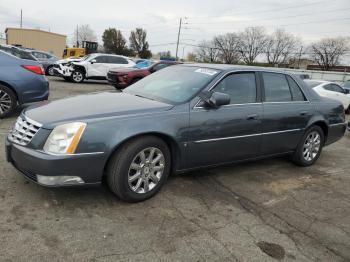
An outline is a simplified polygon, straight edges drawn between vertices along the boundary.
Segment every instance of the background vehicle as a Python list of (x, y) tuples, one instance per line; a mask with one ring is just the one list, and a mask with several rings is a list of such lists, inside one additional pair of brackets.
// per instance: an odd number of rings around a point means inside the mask
[(13, 46), (7, 45), (0, 45), (0, 50), (13, 55), (19, 58), (24, 59), (35, 61), (39, 61), (29, 52), (24, 50)]
[(19, 58), (1, 51), (0, 52), (0, 118), (4, 118), (12, 113), (18, 105), (45, 100), (47, 100), (49, 95), (49, 84), (44, 75), (44, 71), (42, 67), (38, 62)]
[(86, 55), (85, 50), (85, 48), (73, 47), (69, 48), (64, 49), (63, 58), (76, 57), (84, 56)]
[(346, 111), (346, 113), (350, 113), (350, 97), (349, 92), (336, 83), (326, 81), (312, 80), (305, 80), (306, 83), (312, 88), (321, 96), (331, 98), (339, 101), (343, 104), (344, 108)]
[[(177, 62), (167, 61), (161, 61), (157, 62), (153, 62), (153, 64), (149, 63), (151, 65), (145, 68), (140, 68), (138, 63), (132, 68), (114, 68), (110, 70), (107, 75), (107, 79), (109, 83), (115, 87), (115, 88), (120, 89), (124, 88), (134, 83), (151, 74), (169, 66), (173, 65), (178, 64)], [(140, 63), (146, 63), (144, 61)]]
[(82, 47), (73, 47), (64, 49), (63, 58), (76, 57), (80, 57), (94, 53), (96, 53), (97, 52), (98, 44), (97, 42), (85, 41), (82, 42)]
[(301, 79), (304, 80), (311, 79), (310, 76), (311, 75), (301, 73), (297, 74), (299, 73), (295, 74), (297, 76)]
[(54, 70), (53, 70), (55, 62), (59, 60), (55, 55), (45, 52), (33, 50), (28, 50), (43, 66), (46, 74), (52, 76), (54, 75)]
[(67, 80), (68, 77), (70, 81), (77, 83), (83, 82), (85, 78), (86, 79), (105, 80), (107, 76), (108, 71), (112, 68), (119, 67), (133, 67), (135, 64), (130, 58), (122, 56), (106, 54), (91, 54), (85, 57), (81, 61), (75, 62), (70, 62), (63, 71), (63, 77)]
[(350, 80), (349, 80), (345, 82), (344, 82), (342, 86), (343, 88), (350, 91)]
[(7, 159), (28, 178), (42, 185), (51, 186), (61, 186), (95, 184), (105, 179), (113, 192), (123, 200), (131, 202), (143, 201), (155, 195), (162, 188), (170, 172), (184, 172), (189, 170), (272, 156), (291, 155), (294, 162), (301, 166), (309, 166), (315, 163), (321, 154), (323, 146), (333, 143), (343, 137), (346, 128), (344, 111), (341, 102), (320, 97), (313, 89), (306, 87), (302, 80), (292, 75), (276, 71), (269, 71), (259, 68), (238, 66), (198, 64), (172, 66), (151, 75), (120, 92), (107, 92), (83, 95), (55, 101), (40, 106), (26, 109), (21, 115), (16, 126), (20, 128), (22, 122), (36, 123), (35, 136), (28, 140), (26, 134), (18, 137), (16, 127), (8, 136), (6, 143)]

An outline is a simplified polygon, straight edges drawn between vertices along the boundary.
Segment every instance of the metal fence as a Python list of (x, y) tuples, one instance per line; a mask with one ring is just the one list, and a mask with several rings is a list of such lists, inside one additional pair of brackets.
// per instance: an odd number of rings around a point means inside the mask
[(310, 70), (294, 69), (278, 68), (281, 70), (292, 73), (304, 74), (308, 74), (311, 78), (312, 79), (323, 80), (335, 82), (340, 83), (350, 80), (350, 73), (341, 72), (323, 71)]

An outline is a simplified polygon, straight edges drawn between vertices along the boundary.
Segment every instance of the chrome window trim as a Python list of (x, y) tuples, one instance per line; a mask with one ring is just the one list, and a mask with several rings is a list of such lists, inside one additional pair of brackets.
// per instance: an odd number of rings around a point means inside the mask
[[(212, 86), (208, 89), (208, 93), (209, 92), (218, 85), (218, 83), (222, 80), (228, 75), (230, 74), (242, 72), (253, 73), (255, 74), (256, 71), (254, 70), (234, 70), (227, 72), (216, 81), (212, 84)], [(202, 107), (197, 107), (198, 103), (199, 104), (201, 100), (199, 97), (198, 100), (194, 106), (193, 109), (198, 108), (204, 108)], [(231, 104), (234, 105), (236, 104)]]
[[(228, 107), (237, 106), (253, 105), (260, 105), (263, 103), (261, 102), (256, 102), (254, 103), (235, 104), (231, 104), (222, 106), (220, 108)], [(205, 109), (205, 107), (197, 106), (199, 107), (195, 107), (192, 109)]]
[(235, 139), (242, 138), (257, 136), (269, 135), (276, 134), (291, 132), (295, 132), (303, 130), (303, 129), (298, 128), (300, 129), (294, 129), (278, 131), (271, 132), (267, 132), (254, 134), (238, 136), (228, 137), (217, 138), (201, 140), (193, 141), (195, 143), (202, 143), (218, 141)]
[[(267, 102), (265, 101), (253, 103), (239, 104), (233, 104), (227, 105), (225, 106), (238, 105), (256, 104), (281, 103), (310, 103), (310, 101), (304, 91), (300, 86), (298, 82), (289, 74), (287, 74), (283, 72), (265, 71), (253, 70), (252, 71), (246, 70), (235, 70), (227, 72), (215, 82), (213, 84), (208, 90), (209, 92), (218, 85), (219, 82), (224, 79), (227, 75), (235, 73), (243, 72), (247, 72), (247, 73), (251, 72), (255, 73), (258, 72), (262, 74), (263, 73), (270, 73), (283, 74), (285, 77), (289, 75), (299, 88), (303, 94), (306, 100), (304, 101), (295, 101), (291, 100), (291, 101), (271, 102)], [(198, 100), (192, 109), (202, 109), (205, 107), (198, 107), (198, 105), (201, 101), (200, 97)], [(261, 88), (265, 91), (265, 85)], [(289, 87), (289, 84), (287, 78), (286, 79)]]

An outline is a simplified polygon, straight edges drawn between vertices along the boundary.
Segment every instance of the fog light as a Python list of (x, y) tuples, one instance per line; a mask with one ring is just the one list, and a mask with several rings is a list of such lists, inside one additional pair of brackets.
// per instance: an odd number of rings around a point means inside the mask
[(75, 176), (45, 176), (37, 175), (37, 180), (39, 184), (50, 186), (70, 185), (75, 185), (82, 184), (86, 183), (79, 177)]

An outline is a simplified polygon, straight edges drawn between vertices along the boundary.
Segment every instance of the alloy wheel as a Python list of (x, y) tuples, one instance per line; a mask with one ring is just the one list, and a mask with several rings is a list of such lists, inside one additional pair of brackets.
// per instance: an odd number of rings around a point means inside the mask
[(307, 161), (309, 162), (315, 159), (319, 152), (321, 147), (321, 138), (320, 134), (316, 131), (313, 131), (308, 134), (305, 140), (303, 148), (303, 158)]
[(131, 190), (136, 193), (143, 194), (148, 192), (152, 190), (156, 187), (160, 180), (163, 175), (165, 166), (165, 159), (163, 154), (161, 150), (155, 147), (151, 147), (143, 150), (136, 155), (131, 164), (129, 168), (128, 175), (128, 183)]
[(82, 73), (78, 71), (77, 71), (73, 72), (73, 73), (72, 77), (75, 82), (79, 82), (82, 81), (83, 77)]
[(12, 102), (11, 98), (9, 94), (2, 90), (0, 90), (0, 114), (4, 114), (10, 110), (13, 102)]

